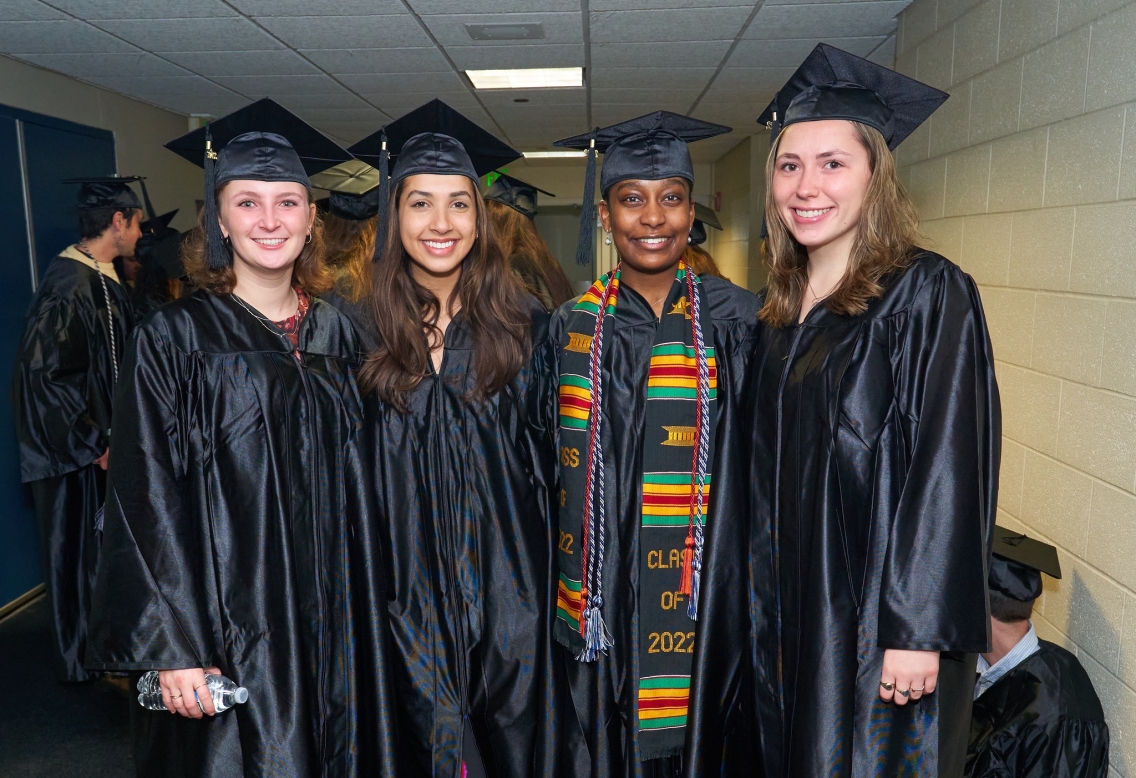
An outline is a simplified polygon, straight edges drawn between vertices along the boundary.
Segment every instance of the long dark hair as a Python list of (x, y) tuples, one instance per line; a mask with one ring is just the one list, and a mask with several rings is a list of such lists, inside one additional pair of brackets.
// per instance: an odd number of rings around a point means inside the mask
[[(387, 241), (372, 271), (371, 309), (382, 344), (366, 359), (360, 371), (360, 383), (365, 391), (374, 391), (384, 401), (404, 412), (408, 409), (407, 397), (430, 373), (430, 348), (444, 338), (436, 323), (442, 306), (437, 297), (414, 280), (411, 271), (412, 260), (403, 245), (399, 220), (399, 205), (405, 184), (405, 179), (390, 199), (387, 214)], [(452, 314), (456, 303), (460, 304), (473, 340), (475, 381), (469, 400), (480, 401), (493, 396), (515, 377), (531, 353), (531, 316), (524, 289), (494, 241), (484, 202), (474, 184), (474, 201), (478, 236), (462, 263), (460, 277), (450, 305)]]

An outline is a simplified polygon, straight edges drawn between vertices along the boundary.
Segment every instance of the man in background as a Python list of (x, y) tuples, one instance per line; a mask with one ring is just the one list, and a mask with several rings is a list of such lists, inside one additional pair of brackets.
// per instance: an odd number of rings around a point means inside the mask
[(22, 481), (29, 484), (41, 537), (42, 565), (52, 616), (57, 655), (57, 674), (62, 682), (78, 683), (93, 678), (83, 667), (90, 599), (99, 557), (98, 529), (105, 492), (105, 472), (110, 444), (113, 391), (126, 340), (134, 322), (127, 294), (112, 264), (116, 256), (132, 256), (140, 234), (142, 204), (127, 183), (136, 179), (104, 178), (64, 182), (79, 183), (79, 240), (50, 261), (30, 306), (16, 358), (11, 396), (20, 450)]

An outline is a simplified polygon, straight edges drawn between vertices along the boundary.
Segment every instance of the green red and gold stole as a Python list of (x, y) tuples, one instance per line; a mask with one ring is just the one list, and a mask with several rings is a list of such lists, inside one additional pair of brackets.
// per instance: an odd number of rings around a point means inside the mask
[[(716, 411), (717, 377), (714, 347), (702, 335), (713, 332), (711, 317), (703, 304), (700, 280), (680, 262), (655, 335), (648, 374), (640, 508), (638, 717), (641, 760), (681, 753), (684, 743), (704, 532), (709, 505)], [(601, 356), (618, 310), (620, 272), (618, 268), (596, 281), (571, 311), (561, 349), (559, 399), (561, 493), (558, 602), (553, 634), (583, 662), (593, 661), (614, 645), (603, 619), (603, 577), (606, 534), (603, 452), (604, 426)], [(619, 412), (617, 399), (606, 407), (608, 416)]]

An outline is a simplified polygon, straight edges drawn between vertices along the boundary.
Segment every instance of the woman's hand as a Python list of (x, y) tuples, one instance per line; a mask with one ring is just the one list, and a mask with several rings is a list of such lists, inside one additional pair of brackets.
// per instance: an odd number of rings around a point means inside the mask
[(904, 705), (910, 700), (919, 700), (923, 695), (933, 693), (936, 687), (939, 668), (940, 655), (938, 651), (920, 651), (885, 649), (881, 674), (880, 697), (885, 702), (894, 702), (898, 705)]
[[(192, 669), (159, 671), (158, 675), (164, 705), (172, 713), (199, 720), (205, 714), (212, 716), (216, 713), (211, 695), (206, 684), (205, 674), (221, 675), (221, 671), (216, 667), (205, 669)], [(200, 701), (200, 707), (194, 695), (195, 690)]]

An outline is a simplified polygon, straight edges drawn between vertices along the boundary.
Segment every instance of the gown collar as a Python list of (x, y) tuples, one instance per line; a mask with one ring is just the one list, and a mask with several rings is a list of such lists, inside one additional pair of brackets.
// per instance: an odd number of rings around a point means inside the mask
[(977, 661), (977, 669), (979, 674), (974, 693), (974, 700), (979, 697), (999, 680), (1040, 649), (1039, 641), (1031, 620), (1030, 628), (1020, 641), (1009, 652), (993, 665), (989, 664), (984, 657), (980, 654)]

